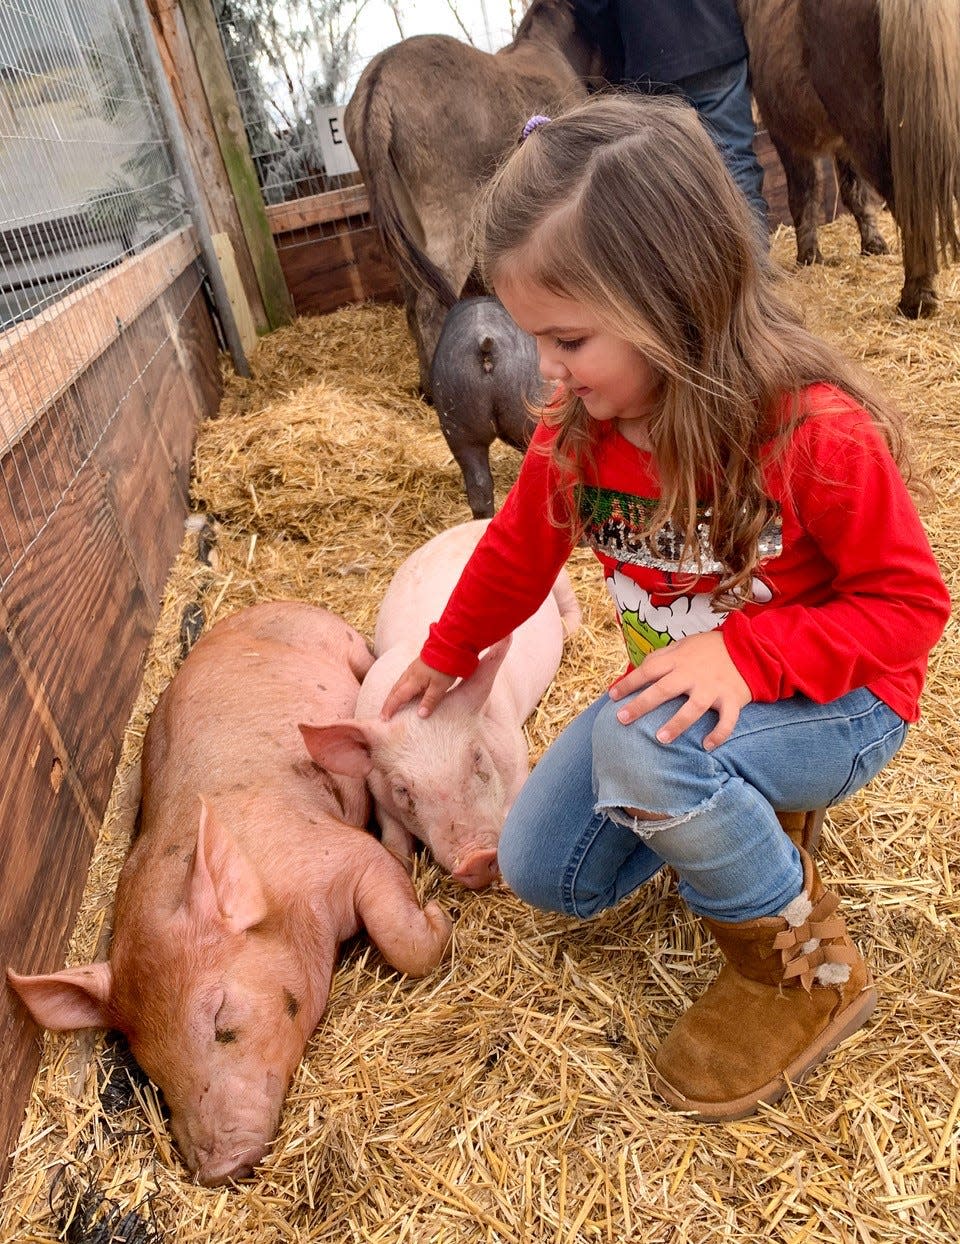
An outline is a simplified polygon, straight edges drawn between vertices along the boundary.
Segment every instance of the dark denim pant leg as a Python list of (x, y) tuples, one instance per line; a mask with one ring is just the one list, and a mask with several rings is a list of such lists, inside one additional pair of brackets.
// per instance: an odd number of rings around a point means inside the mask
[(731, 174), (744, 193), (752, 210), (762, 224), (764, 237), (768, 226), (767, 206), (762, 193), (763, 169), (753, 149), (754, 127), (746, 58), (683, 79), (675, 84), (684, 97), (696, 108), (724, 159)]

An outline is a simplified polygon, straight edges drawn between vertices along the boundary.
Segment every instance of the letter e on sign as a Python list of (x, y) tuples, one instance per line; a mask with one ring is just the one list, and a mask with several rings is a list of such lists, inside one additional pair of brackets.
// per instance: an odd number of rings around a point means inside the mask
[(327, 176), (336, 176), (356, 171), (358, 167), (344, 135), (343, 124), (344, 105), (317, 106), (314, 115)]

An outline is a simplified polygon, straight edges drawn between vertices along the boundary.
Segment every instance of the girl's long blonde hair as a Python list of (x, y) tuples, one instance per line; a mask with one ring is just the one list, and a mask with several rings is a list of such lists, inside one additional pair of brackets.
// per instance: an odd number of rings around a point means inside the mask
[[(476, 222), (478, 252), (487, 285), (520, 278), (587, 305), (607, 331), (632, 343), (656, 370), (661, 384), (648, 427), (662, 494), (650, 521), (650, 536), (669, 523), (684, 539), (683, 560), (698, 560), (697, 504), (709, 506), (712, 551), (726, 569), (713, 597), (724, 608), (744, 599), (759, 556), (758, 541), (775, 508), (763, 489), (762, 466), (805, 415), (798, 397), (805, 385), (824, 380), (846, 391), (871, 411), (903, 473), (908, 474), (899, 415), (836, 350), (806, 330), (776, 293), (755, 220), (694, 110), (676, 99), (635, 95), (596, 96), (536, 130), (501, 167), (480, 198)], [(561, 468), (579, 482), (591, 451), (593, 427), (581, 401), (573, 396), (542, 416), (559, 427), (552, 452)]]

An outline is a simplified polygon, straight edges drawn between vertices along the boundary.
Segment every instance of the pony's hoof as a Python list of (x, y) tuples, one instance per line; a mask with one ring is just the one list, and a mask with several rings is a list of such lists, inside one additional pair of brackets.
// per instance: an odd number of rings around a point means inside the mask
[(906, 317), (912, 319), (927, 318), (937, 315), (939, 311), (939, 299), (935, 290), (927, 288), (909, 292), (905, 290), (901, 296), (898, 306), (899, 311)]
[(879, 235), (875, 235), (861, 240), (861, 256), (876, 255), (884, 255), (889, 253), (889, 247), (883, 237)]

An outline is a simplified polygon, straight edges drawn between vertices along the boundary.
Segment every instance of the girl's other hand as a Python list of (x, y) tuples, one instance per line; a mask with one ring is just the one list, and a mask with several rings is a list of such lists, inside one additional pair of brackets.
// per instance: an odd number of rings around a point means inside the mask
[(735, 727), (741, 709), (753, 700), (749, 688), (728, 654), (720, 630), (714, 630), (684, 638), (649, 654), (637, 668), (629, 672), (612, 687), (609, 693), (612, 699), (619, 700), (639, 689), (644, 689), (617, 713), (618, 720), (627, 725), (666, 701), (679, 697), (686, 697), (686, 703), (657, 731), (657, 739), (664, 744), (670, 743), (709, 710), (715, 710), (719, 717), (718, 723), (704, 739), (704, 749), (712, 750), (727, 740)]
[(387, 720), (400, 708), (420, 696), (421, 700), (418, 710), (418, 715), (427, 718), (456, 680), (454, 676), (446, 675), (427, 666), (420, 658), (416, 658), (403, 673), (389, 692), (380, 712), (381, 719)]

